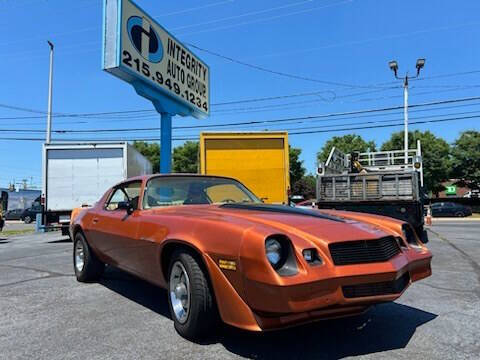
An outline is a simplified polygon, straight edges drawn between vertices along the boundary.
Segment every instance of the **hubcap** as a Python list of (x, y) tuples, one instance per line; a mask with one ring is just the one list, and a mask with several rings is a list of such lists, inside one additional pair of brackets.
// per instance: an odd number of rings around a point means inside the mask
[(180, 261), (176, 261), (173, 265), (171, 270), (169, 286), (171, 302), (174, 314), (177, 320), (181, 323), (185, 323), (187, 319), (189, 314), (190, 302), (190, 288), (189, 279), (186, 271), (183, 265)]
[(77, 241), (75, 245), (75, 267), (78, 272), (80, 272), (83, 270), (84, 264), (84, 249), (83, 244), (81, 241)]

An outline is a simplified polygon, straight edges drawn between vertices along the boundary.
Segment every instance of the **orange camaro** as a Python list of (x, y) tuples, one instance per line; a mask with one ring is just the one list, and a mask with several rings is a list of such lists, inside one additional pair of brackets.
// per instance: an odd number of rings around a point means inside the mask
[(275, 329), (327, 318), (349, 316), (365, 312), (371, 305), (397, 299), (411, 283), (431, 275), (431, 254), (408, 224), (394, 219), (360, 213), (298, 209), (285, 206), (264, 204), (242, 184), (231, 178), (194, 175), (156, 175), (133, 178), (112, 187), (93, 208), (78, 209), (73, 216), (70, 230), (74, 245), (73, 259), (76, 276), (79, 281), (91, 281), (100, 278), (106, 264), (117, 267), (167, 289), (171, 314), (178, 332), (188, 338), (197, 338), (210, 332), (219, 318), (225, 323), (247, 330), (258, 331)]

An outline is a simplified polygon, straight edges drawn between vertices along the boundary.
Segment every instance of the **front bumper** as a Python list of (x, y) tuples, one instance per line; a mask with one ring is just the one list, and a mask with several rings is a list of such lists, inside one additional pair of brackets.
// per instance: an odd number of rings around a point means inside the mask
[(330, 275), (326, 278), (316, 281), (299, 283), (294, 285), (273, 285), (245, 279), (245, 286), (246, 302), (251, 309), (260, 328), (266, 330), (286, 327), (323, 319), (356, 315), (365, 312), (371, 305), (396, 300), (406, 290), (411, 283), (431, 275), (431, 255), (428, 251), (421, 255), (417, 253), (416, 260), (411, 260), (403, 253), (384, 263), (341, 266), (336, 266), (329, 271)]

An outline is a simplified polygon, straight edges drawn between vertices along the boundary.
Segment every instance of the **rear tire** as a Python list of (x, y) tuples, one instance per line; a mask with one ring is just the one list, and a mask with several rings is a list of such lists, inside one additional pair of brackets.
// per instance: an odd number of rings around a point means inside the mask
[(463, 217), (466, 215), (462, 212), (458, 212), (454, 214), (456, 215), (454, 216), (459, 217)]
[(218, 321), (218, 313), (206, 272), (202, 267), (198, 260), (188, 252), (181, 250), (177, 250), (172, 254), (169, 270), (169, 280), (168, 297), (169, 307), (176, 331), (182, 336), (188, 339), (197, 340), (207, 337), (212, 334)]
[(24, 219), (24, 221), (26, 224), (30, 224), (32, 221), (31, 217), (30, 216), (26, 216)]
[(82, 233), (78, 232), (75, 236), (75, 240), (73, 246), (73, 261), (74, 269), (76, 277), (79, 282), (90, 282), (98, 280), (102, 275), (104, 271), (105, 264), (100, 261), (93, 252), (89, 246), (85, 238)]

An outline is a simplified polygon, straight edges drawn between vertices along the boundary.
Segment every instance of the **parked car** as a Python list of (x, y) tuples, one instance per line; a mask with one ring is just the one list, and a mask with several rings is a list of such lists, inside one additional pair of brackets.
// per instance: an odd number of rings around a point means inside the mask
[(472, 211), (469, 207), (464, 205), (451, 202), (442, 202), (440, 203), (436, 203), (432, 204), (431, 209), (433, 217), (464, 217), (472, 215)]
[(5, 217), (6, 220), (20, 220), (22, 215), (24, 211), (24, 209), (13, 209), (6, 212)]
[(296, 207), (305, 208), (312, 208), (316, 206), (316, 199), (308, 199), (310, 200), (305, 200), (300, 202), (296, 204)]
[(24, 210), (21, 216), (21, 220), (28, 224), (36, 220), (36, 216), (39, 212), (40, 214), (42, 213), (42, 209), (41, 206), (35, 206)]
[(241, 183), (231, 178), (199, 175), (153, 175), (133, 178), (112, 187), (93, 207), (74, 210), (70, 228), (73, 245), (73, 264), (77, 280), (81, 283), (100, 279), (106, 264), (113, 265), (157, 285), (167, 289), (169, 308), (176, 330), (184, 337), (195, 339), (213, 332), (217, 319), (236, 327), (252, 331), (260, 331), (287, 327), (321, 319), (358, 315), (373, 305), (397, 299), (411, 283), (431, 275), (431, 254), (407, 222), (370, 214), (325, 210), (300, 209), (282, 205), (264, 204)]
[(480, 191), (479, 189), (475, 189), (467, 192), (463, 195), (463, 197), (468, 198), (479, 198), (480, 196)]

